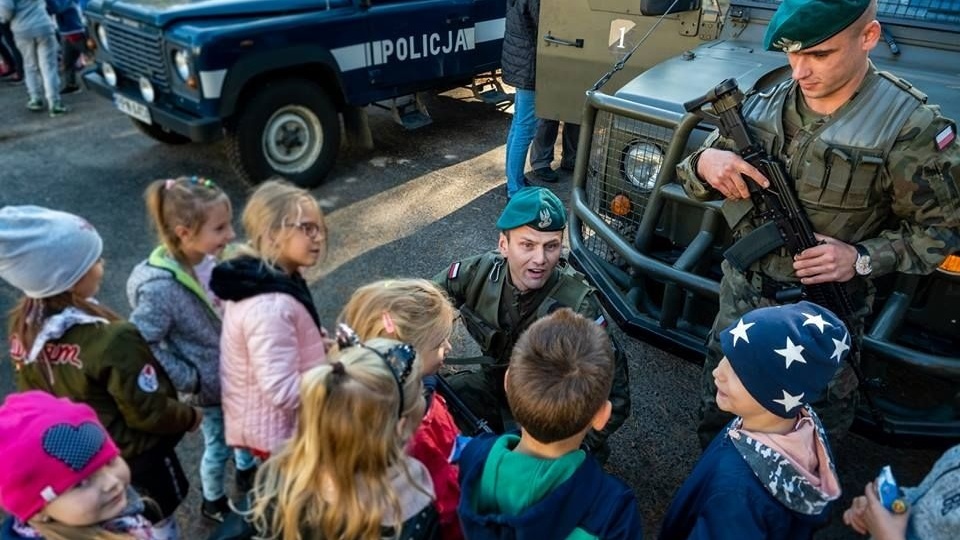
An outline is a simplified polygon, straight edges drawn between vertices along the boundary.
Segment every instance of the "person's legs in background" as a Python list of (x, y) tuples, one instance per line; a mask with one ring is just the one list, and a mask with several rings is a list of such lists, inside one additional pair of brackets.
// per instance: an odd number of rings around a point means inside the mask
[(51, 117), (60, 115), (67, 112), (60, 99), (59, 52), (59, 44), (56, 34), (52, 33), (36, 40), (37, 46), (37, 61), (42, 78), (48, 108)]
[(524, 177), (524, 168), (531, 140), (533, 139), (537, 126), (534, 108), (535, 102), (535, 92), (531, 90), (516, 89), (514, 105), (514, 114), (507, 140), (506, 157), (507, 197), (511, 197), (526, 185)]
[(580, 132), (580, 125), (564, 122), (562, 133), (562, 145), (563, 147), (560, 168), (567, 171), (572, 171), (575, 164)]
[(8, 72), (2, 75), (9, 77), (15, 81), (22, 81), (23, 77), (23, 60), (17, 47), (12, 33), (10, 29), (9, 23), (5, 24), (0, 24), (0, 55), (7, 66)]
[(15, 39), (17, 49), (19, 50), (23, 61), (22, 65), (24, 80), (29, 97), (27, 108), (32, 111), (37, 112), (42, 111), (44, 107), (42, 95), (42, 83), (40, 75), (40, 70), (38, 66), (37, 49), (37, 40), (31, 39)]
[(537, 130), (530, 149), (530, 163), (532, 170), (528, 177), (532, 180), (551, 183), (558, 181), (559, 175), (552, 169), (551, 165), (554, 159), (554, 148), (559, 128), (559, 120), (538, 119)]

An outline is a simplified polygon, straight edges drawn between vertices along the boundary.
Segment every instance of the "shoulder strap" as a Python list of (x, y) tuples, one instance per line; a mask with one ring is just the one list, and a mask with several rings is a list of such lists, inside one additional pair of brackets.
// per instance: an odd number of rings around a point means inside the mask
[(571, 267), (564, 259), (557, 266), (560, 276), (546, 299), (537, 310), (537, 318), (545, 316), (559, 307), (568, 307), (576, 312), (587, 296), (595, 290), (586, 280), (585, 276)]

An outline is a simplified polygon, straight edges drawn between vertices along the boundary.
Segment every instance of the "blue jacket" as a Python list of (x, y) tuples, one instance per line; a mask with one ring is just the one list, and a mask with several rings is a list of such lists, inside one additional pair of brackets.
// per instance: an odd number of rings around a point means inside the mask
[(465, 537), (471, 540), (502, 539), (558, 539), (564, 539), (577, 527), (602, 539), (642, 539), (642, 526), (634, 494), (623, 482), (605, 473), (589, 454), (574, 474), (547, 496), (518, 515), (490, 514), (478, 515), (471, 503), (471, 496), (479, 487), (487, 457), (498, 438), (498, 435), (485, 435), (474, 439), (463, 451), (460, 460), (461, 497), (459, 507), (460, 520)]
[[(815, 531), (827, 524), (832, 503), (814, 494), (814, 490), (798, 485), (803, 482), (792, 479), (794, 505), (815, 508), (814, 513), (805, 513), (790, 509), (770, 492), (758, 478), (758, 474), (765, 477), (768, 472), (777, 470), (783, 477), (791, 473), (775, 451), (757, 452), (754, 456), (761, 456), (771, 467), (766, 470), (755, 472), (743, 454), (744, 446), (739, 447), (725, 428), (707, 448), (687, 479), (675, 495), (664, 519), (659, 538), (663, 540), (683, 539), (712, 540), (749, 540), (766, 539), (789, 540), (810, 540)], [(817, 426), (822, 438), (822, 429), (817, 419)]]
[(58, 29), (61, 34), (65, 36), (85, 33), (84, 27), (80, 13), (80, 8), (74, 0), (46, 0), (46, 6), (47, 12), (54, 16), (56, 20)]
[(0, 526), (0, 540), (20, 540), (24, 538), (13, 530), (13, 517), (7, 517)]

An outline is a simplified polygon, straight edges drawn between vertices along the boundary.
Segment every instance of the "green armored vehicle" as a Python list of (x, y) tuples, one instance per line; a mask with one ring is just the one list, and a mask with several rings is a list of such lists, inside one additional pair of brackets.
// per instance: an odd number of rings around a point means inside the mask
[[(613, 0), (590, 0), (587, 8), (608, 21), (600, 47), (621, 56), (620, 35), (628, 47), (650, 34), (626, 68), (643, 72), (625, 83), (618, 74), (599, 92), (588, 92), (581, 117), (572, 115), (570, 102), (583, 103), (583, 97), (558, 99), (550, 87), (555, 83), (572, 91), (590, 89), (590, 82), (569, 83), (571, 69), (538, 68), (538, 115), (583, 123), (571, 199), (570, 243), (573, 263), (588, 275), (616, 320), (628, 331), (643, 338), (652, 336), (701, 358), (718, 305), (720, 263), (732, 237), (718, 202), (699, 202), (687, 196), (676, 178), (676, 164), (700, 146), (714, 126), (685, 111), (683, 104), (702, 96), (727, 78), (735, 78), (743, 92), (762, 91), (791, 76), (785, 53), (765, 51), (762, 42), (767, 23), (780, 3), (776, 0), (731, 0), (730, 5), (696, 1), (640, 1), (637, 10)], [(876, 408), (859, 411), (855, 428), (863, 433), (953, 441), (960, 436), (960, 256), (953, 255), (929, 276), (894, 274), (874, 279), (879, 295), (867, 323), (862, 352), (865, 388)], [(880, 0), (878, 14), (885, 35), (870, 57), (877, 66), (917, 85), (948, 118), (960, 119), (960, 0)], [(577, 42), (576, 29), (554, 23), (546, 7), (541, 22), (540, 67), (563, 61), (571, 66), (578, 53), (589, 48), (586, 38)], [(679, 49), (667, 59), (662, 56), (669, 48)], [(655, 26), (660, 14), (669, 13)]]

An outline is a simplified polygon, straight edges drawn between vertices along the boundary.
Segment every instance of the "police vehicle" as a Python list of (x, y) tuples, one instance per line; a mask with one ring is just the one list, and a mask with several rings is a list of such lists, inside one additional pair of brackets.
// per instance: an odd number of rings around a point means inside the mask
[(145, 134), (167, 144), (213, 141), (225, 136), (228, 158), (239, 176), (253, 183), (277, 174), (306, 188), (318, 185), (330, 171), (340, 146), (342, 119), (347, 136), (355, 145), (373, 144), (363, 107), (376, 103), (391, 109), (396, 120), (410, 129), (431, 123), (419, 92), (444, 90), (469, 84), (479, 98), (496, 102), (506, 99), (495, 73), (499, 68), (504, 28), (505, 3), (497, 0), (92, 0), (86, 9), (91, 45), (95, 47), (96, 67), (83, 76), (88, 87), (110, 100)]
[[(778, 0), (731, 0), (727, 3), (695, 0), (587, 3), (577, 8), (592, 14), (579, 14), (566, 22), (555, 12), (558, 0), (543, 0), (539, 54), (543, 62), (589, 63), (606, 51), (622, 61), (626, 51), (646, 38), (626, 70), (643, 71), (632, 78), (617, 73), (603, 91), (589, 92), (581, 114), (562, 104), (578, 91), (581, 96), (604, 70), (594, 70), (592, 77), (570, 82), (570, 70), (538, 69), (538, 115), (583, 122), (571, 198), (570, 246), (573, 263), (588, 275), (616, 320), (633, 334), (656, 338), (702, 359), (708, 332), (718, 308), (720, 264), (731, 237), (718, 202), (700, 202), (687, 197), (677, 180), (674, 167), (701, 143), (714, 128), (684, 110), (683, 104), (705, 94), (726, 78), (735, 78), (742, 90), (767, 87), (791, 75), (784, 54), (765, 51), (761, 41)], [(879, 292), (863, 343), (864, 386), (876, 408), (872, 412), (862, 398), (855, 428), (881, 439), (890, 433), (930, 441), (956, 441), (960, 433), (960, 256), (951, 256), (930, 276), (893, 274), (875, 280)], [(870, 56), (878, 66), (918, 85), (949, 119), (960, 119), (960, 10), (959, 0), (880, 0), (878, 17), (884, 29), (884, 38)], [(539, 91), (555, 83), (563, 86), (552, 94)], [(589, 29), (573, 21), (592, 19)]]

